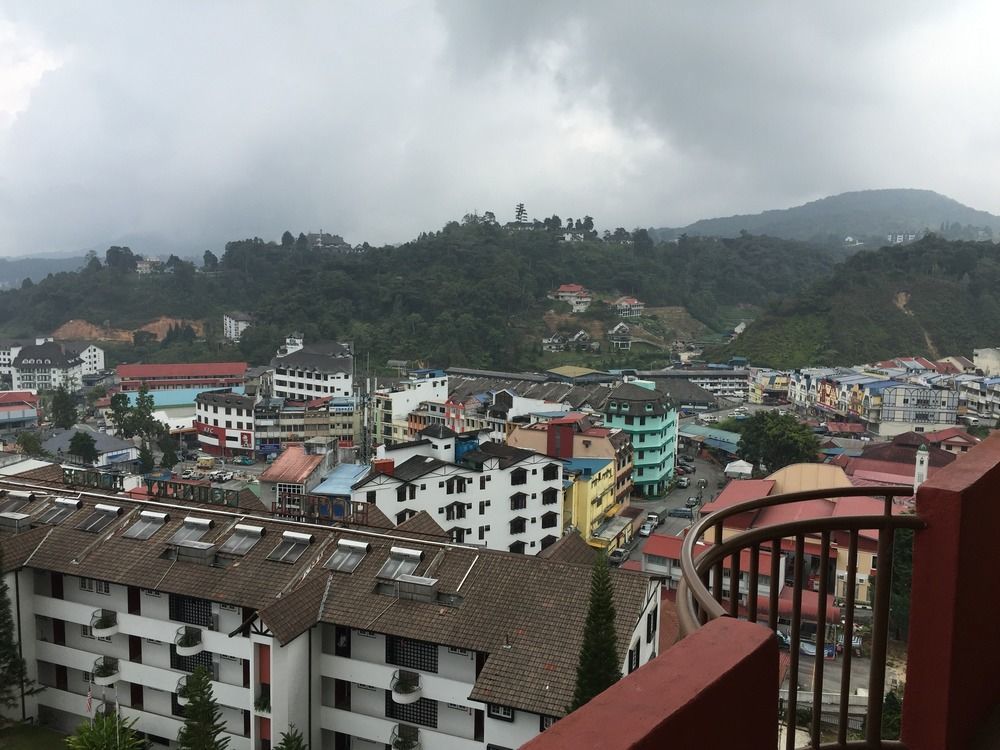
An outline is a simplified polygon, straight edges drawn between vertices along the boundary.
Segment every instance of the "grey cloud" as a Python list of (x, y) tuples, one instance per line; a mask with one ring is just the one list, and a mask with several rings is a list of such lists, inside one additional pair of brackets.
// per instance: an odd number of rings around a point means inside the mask
[[(311, 4), (0, 4), (0, 17), (38, 36), (65, 61), (32, 91), (30, 106), (0, 133), (0, 254), (76, 249), (138, 234), (187, 251), (220, 246), (226, 239), (256, 235), (275, 239), (283, 230), (327, 229), (356, 242), (402, 241), (475, 209), (507, 214), (522, 199), (535, 215), (594, 215), (601, 226), (678, 224), (708, 216), (781, 206), (848, 189), (890, 186), (932, 187), (980, 208), (995, 209), (995, 179), (980, 156), (999, 150), (990, 128), (991, 97), (942, 90), (955, 127), (947, 132), (929, 109), (922, 76), (935, 75), (921, 41), (943, 24), (951, 46), (976, 19), (975, 7), (948, 11), (927, 3), (892, 6), (717, 3), (488, 3), (456, 1), (434, 5), (418, 2)], [(985, 45), (961, 51), (985, 87), (998, 54)], [(932, 49), (946, 71), (955, 48)]]

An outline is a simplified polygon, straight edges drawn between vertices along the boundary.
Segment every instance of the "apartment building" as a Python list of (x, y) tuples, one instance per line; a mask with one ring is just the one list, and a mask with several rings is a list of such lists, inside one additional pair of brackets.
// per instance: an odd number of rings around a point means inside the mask
[(492, 442), (481, 443), (473, 436), (459, 435), (444, 427), (431, 427), (423, 432), (417, 442), (382, 448), (368, 475), (353, 486), (352, 501), (371, 503), (398, 525), (423, 510), (431, 515), (454, 541), (524, 554), (534, 555), (557, 540), (562, 535), (562, 467), (560, 462), (532, 451)]
[(51, 340), (40, 340), (40, 343), (22, 346), (12, 362), (12, 386), (14, 390), (48, 391), (57, 389), (61, 386), (72, 392), (78, 391), (82, 386), (84, 363), (76, 353), (66, 350), (59, 344)]
[(755, 404), (779, 404), (788, 402), (789, 376), (787, 372), (780, 371), (763, 368), (752, 368), (749, 371), (748, 384), (748, 402)]
[[(403, 532), (294, 523), (218, 509), (135, 501), (105, 492), (90, 492), (74, 499), (5, 478), (0, 543), (13, 616), (29, 675), (46, 689), (24, 699), (24, 716), (69, 732), (98, 711), (119, 709), (155, 747), (175, 747), (185, 705), (179, 692), (196, 666), (208, 668), (232, 750), (265, 750), (294, 724), (314, 749), (420, 747), (478, 750), (519, 747), (562, 717), (572, 697), (591, 581), (591, 566), (431, 541)], [(624, 674), (652, 659), (659, 640), (659, 584), (643, 574), (612, 570), (618, 656)]]
[(290, 334), (270, 364), (273, 371), (273, 395), (278, 398), (306, 401), (326, 396), (349, 397), (353, 395), (353, 357), (350, 344), (334, 342), (321, 342), (306, 344), (301, 334)]
[(677, 413), (670, 398), (656, 389), (651, 381), (636, 380), (613, 389), (605, 405), (605, 423), (606, 427), (622, 429), (631, 438), (633, 463), (632, 480), (636, 492), (646, 496), (660, 495), (666, 491), (666, 487), (674, 472), (678, 426)]
[(595, 423), (595, 418), (580, 412), (569, 412), (562, 415), (549, 415), (531, 424), (516, 426), (509, 434), (506, 441), (511, 446), (527, 449), (562, 459), (574, 459), (604, 458), (613, 461), (615, 503), (627, 504), (633, 488), (633, 449), (630, 435), (621, 428), (610, 428)]
[(244, 385), (248, 365), (244, 362), (217, 362), (212, 363), (138, 364), (123, 364), (117, 366), (116, 373), (121, 391), (138, 391), (145, 385), (150, 391), (194, 388), (203, 389), (229, 388)]
[(474, 431), (488, 432), (491, 439), (502, 442), (518, 424), (537, 415), (552, 416), (569, 413), (568, 404), (521, 396), (511, 389), (501, 389), (473, 395), (462, 400), (448, 399), (442, 403), (430, 401), (422, 402), (408, 417), (408, 435), (411, 440), (426, 427), (437, 424), (442, 425), (458, 433)]
[(246, 313), (238, 311), (232, 311), (223, 314), (223, 335), (226, 340), (236, 343), (238, 343), (244, 331), (251, 326), (254, 318)]
[(441, 403), (448, 399), (448, 376), (441, 370), (425, 369), (411, 371), (407, 378), (391, 385), (374, 390), (372, 394), (372, 405), (374, 417), (374, 428), (373, 439), (376, 444), (389, 445), (409, 441), (410, 413), (417, 409), (423, 401)]
[(195, 418), (192, 425), (197, 433), (200, 449), (212, 455), (227, 457), (237, 455), (253, 456), (255, 449), (254, 398), (227, 390), (200, 392), (196, 398)]
[(683, 369), (648, 371), (640, 371), (638, 376), (648, 379), (659, 381), (663, 380), (668, 391), (670, 381), (678, 379), (686, 380), (710, 393), (715, 397), (735, 401), (744, 401), (748, 399), (749, 379), (749, 370), (740, 368), (729, 368), (721, 367), (717, 369)]

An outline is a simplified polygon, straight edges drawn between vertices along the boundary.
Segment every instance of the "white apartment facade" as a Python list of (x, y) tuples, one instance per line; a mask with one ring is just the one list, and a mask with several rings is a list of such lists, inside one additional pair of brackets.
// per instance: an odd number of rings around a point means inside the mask
[(278, 398), (307, 401), (325, 397), (349, 397), (353, 395), (353, 358), (349, 344), (326, 342), (310, 345), (305, 343), (299, 334), (292, 334), (271, 362), (273, 395)]
[(538, 453), (497, 443), (485, 443), (462, 454), (458, 463), (454, 463), (458, 437), (447, 428), (430, 428), (423, 433), (418, 445), (383, 449), (371, 473), (353, 486), (352, 501), (374, 503), (382, 513), (398, 524), (424, 510), (450, 535), (452, 541), (524, 554), (535, 555), (559, 539), (563, 529), (562, 485), (563, 469), (560, 461)]
[[(23, 716), (67, 731), (116, 704), (155, 747), (174, 748), (183, 720), (182, 684), (197, 665), (209, 669), (230, 749), (259, 750), (270, 747), (294, 724), (314, 749), (380, 748), (399, 739), (416, 739), (422, 747), (464, 750), (520, 747), (563, 715), (572, 695), (576, 669), (564, 666), (566, 651), (579, 652), (586, 613), (592, 566), (490, 552), (470, 546), (419, 540), (404, 535), (289, 522), (214, 509), (141, 502), (95, 490), (72, 500), (38, 495), (5, 512), (0, 538), (16, 633), (29, 676), (46, 689), (24, 699)], [(659, 638), (659, 584), (638, 572), (611, 571), (622, 673), (631, 672), (656, 655)], [(553, 613), (536, 605), (558, 591), (560, 628), (544, 627)], [(2, 487), (23, 491), (35, 488), (3, 479)], [(22, 717), (20, 704), (8, 714)]]
[(252, 318), (248, 314), (237, 311), (224, 313), (223, 318), (223, 334), (225, 339), (238, 344), (243, 333), (252, 323)]
[(73, 352), (65, 351), (56, 341), (44, 340), (40, 343), (22, 347), (12, 361), (12, 390), (49, 391), (54, 390), (62, 386), (72, 392), (80, 390), (84, 371), (83, 360)]
[(376, 443), (388, 445), (408, 441), (409, 415), (425, 401), (440, 403), (448, 399), (448, 376), (443, 371), (433, 370), (412, 371), (409, 378), (386, 388), (377, 388), (372, 394), (375, 428), (373, 438)]
[(256, 448), (254, 411), (255, 397), (236, 394), (226, 390), (200, 392), (196, 397), (194, 422), (193, 426), (197, 433), (200, 449), (212, 455), (223, 456), (240, 455), (252, 455)]

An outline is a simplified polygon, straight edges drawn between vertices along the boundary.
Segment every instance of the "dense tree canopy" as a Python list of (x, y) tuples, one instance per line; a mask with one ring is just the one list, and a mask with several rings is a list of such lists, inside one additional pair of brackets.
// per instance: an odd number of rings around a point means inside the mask
[(96, 446), (96, 442), (94, 437), (87, 433), (82, 431), (78, 431), (73, 434), (69, 444), (69, 453), (73, 456), (77, 457), (86, 464), (93, 465), (97, 460), (99, 456)]
[(763, 465), (767, 472), (772, 472), (794, 463), (816, 462), (819, 449), (819, 441), (810, 428), (802, 424), (792, 415), (781, 415), (776, 411), (760, 411), (743, 421), (739, 449), (741, 457), (755, 466)]

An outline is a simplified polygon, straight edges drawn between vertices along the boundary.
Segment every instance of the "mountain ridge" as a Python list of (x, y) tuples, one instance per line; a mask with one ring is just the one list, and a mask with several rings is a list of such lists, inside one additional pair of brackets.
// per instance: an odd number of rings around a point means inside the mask
[[(846, 237), (869, 244), (886, 243), (888, 235), (897, 233), (922, 235), (928, 229), (949, 239), (988, 239), (1000, 234), (1000, 216), (966, 206), (958, 201), (931, 190), (911, 188), (890, 188), (846, 192), (783, 209), (771, 209), (755, 214), (744, 214), (699, 220), (683, 227), (650, 229), (656, 239), (671, 240), (683, 235), (733, 237), (744, 231), (754, 234), (833, 245), (843, 245)], [(979, 236), (971, 228), (983, 228), (985, 236)]]

